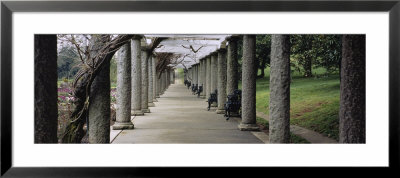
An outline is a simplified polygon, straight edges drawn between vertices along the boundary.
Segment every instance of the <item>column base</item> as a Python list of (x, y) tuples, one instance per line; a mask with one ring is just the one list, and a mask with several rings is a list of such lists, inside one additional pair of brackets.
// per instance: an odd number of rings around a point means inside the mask
[(136, 111), (131, 111), (131, 115), (134, 116), (142, 116), (145, 114), (141, 111), (143, 110), (134, 110)]
[(225, 110), (223, 109), (217, 109), (216, 112), (216, 114), (225, 114)]
[(148, 107), (155, 107), (155, 104), (153, 103), (148, 103)]
[(142, 112), (145, 113), (150, 113), (150, 109), (146, 108), (148, 109), (142, 109)]
[(134, 126), (132, 122), (115, 122), (112, 128), (114, 129), (112, 130), (117, 130), (130, 129), (134, 129)]
[(239, 130), (244, 131), (259, 131), (259, 129), (258, 125), (254, 124), (246, 124), (240, 123), (238, 126)]
[(157, 99), (153, 99), (153, 102), (158, 102), (158, 100)]

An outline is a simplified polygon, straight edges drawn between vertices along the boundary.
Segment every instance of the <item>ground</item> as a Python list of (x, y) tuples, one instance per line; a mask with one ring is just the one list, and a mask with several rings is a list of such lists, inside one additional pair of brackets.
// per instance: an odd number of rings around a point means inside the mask
[[(296, 73), (292, 74), (291, 91), (291, 125), (299, 126), (322, 134), (333, 139), (338, 140), (338, 124), (339, 102), (340, 86), (339, 75), (337, 74), (324, 75), (324, 71), (317, 69), (316, 68), (314, 76), (316, 77), (309, 78), (305, 78)], [(265, 71), (266, 77), (257, 80), (256, 105), (258, 116), (263, 116), (257, 118), (257, 123), (262, 129), (263, 132), (268, 133), (268, 120), (263, 118), (268, 118), (269, 92), (269, 70), (268, 67)], [(67, 122), (73, 107), (68, 101), (68, 90), (59, 89), (59, 125), (58, 136), (60, 136)], [(308, 143), (308, 141), (301, 137), (291, 134), (292, 139), (291, 143)], [(112, 126), (115, 114), (112, 114), (112, 118), (109, 119)], [(112, 89), (111, 98), (115, 92), (114, 86)], [(59, 87), (63, 81), (59, 81)], [(110, 100), (115, 102), (115, 98)], [(206, 107), (206, 102), (203, 103)]]

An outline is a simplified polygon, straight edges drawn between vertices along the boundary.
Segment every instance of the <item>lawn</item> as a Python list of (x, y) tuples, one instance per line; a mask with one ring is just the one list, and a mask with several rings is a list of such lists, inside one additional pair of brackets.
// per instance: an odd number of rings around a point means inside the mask
[[(316, 77), (308, 78), (304, 78), (296, 72), (292, 75), (292, 79), (290, 91), (290, 105), (291, 109), (290, 112), (291, 124), (297, 125), (320, 133), (333, 139), (338, 140), (338, 121), (340, 90), (339, 74), (332, 74), (328, 76), (322, 74), (326, 72), (322, 69), (315, 69), (313, 72)], [(263, 78), (257, 79), (256, 86), (256, 108), (258, 112), (262, 112), (267, 115), (269, 114), (269, 67), (265, 71), (265, 77)]]

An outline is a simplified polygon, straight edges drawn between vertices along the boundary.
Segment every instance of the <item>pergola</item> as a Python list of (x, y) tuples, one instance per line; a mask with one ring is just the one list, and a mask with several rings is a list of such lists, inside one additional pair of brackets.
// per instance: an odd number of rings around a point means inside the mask
[(183, 62), (179, 64), (175, 68), (184, 68), (184, 66), (188, 68), (197, 63), (199, 63), (199, 60), (213, 52), (221, 48), (225, 48), (227, 42), (226, 38), (232, 35), (190, 35), (186, 34), (178, 35), (161, 35), (154, 34), (150, 35), (144, 35), (148, 42), (148, 43), (157, 38), (167, 38), (162, 40), (154, 51), (154, 53), (171, 53), (176, 54), (181, 56), (178, 60)]
[[(256, 122), (256, 80), (257, 70), (255, 70), (256, 60), (256, 35), (192, 35), (188, 34), (176, 35), (152, 34), (148, 35), (121, 35), (121, 43), (109, 46), (117, 49), (117, 117), (112, 129), (133, 129), (134, 125), (131, 121), (131, 116), (140, 115), (150, 112), (149, 107), (154, 107), (158, 97), (164, 92), (173, 81), (174, 75), (173, 68), (185, 68), (184, 79), (189, 81), (196, 87), (202, 86), (203, 90), (200, 94), (201, 98), (209, 98), (210, 94), (217, 91), (218, 103), (213, 105), (216, 109), (216, 114), (223, 114), (227, 95), (233, 93), (238, 87), (238, 39), (243, 38), (242, 47), (243, 51), (241, 73), (242, 88), (241, 107), (241, 122), (238, 126), (239, 130), (245, 131), (258, 130)], [(365, 121), (365, 108), (365, 36), (359, 35), (343, 35), (342, 46), (341, 95), (340, 114), (343, 142), (365, 142), (365, 129), (360, 121)], [(272, 35), (271, 42), (269, 121), (269, 143), (288, 143), (290, 136), (290, 39), (289, 35)], [(50, 89), (57, 84), (57, 65), (54, 59), (57, 55), (56, 35), (36, 35), (35, 40), (35, 52), (39, 53), (35, 57), (35, 83), (35, 93), (47, 93), (46, 97), (35, 100), (35, 104), (42, 107), (35, 108), (35, 112), (48, 114), (44, 116), (35, 116), (38, 122), (47, 122), (57, 115), (57, 108), (52, 107), (57, 100), (57, 93)], [(109, 143), (110, 125), (110, 90), (109, 63), (97, 73), (91, 88), (96, 90), (90, 94), (90, 103), (88, 107), (89, 143)], [(178, 62), (172, 67), (157, 69), (155, 65), (163, 61), (156, 54), (166, 54), (171, 54), (178, 58)], [(58, 134), (49, 132), (45, 138), (38, 134), (39, 142), (45, 143), (54, 142), (54, 137)], [(93, 38), (91, 43), (97, 45), (101, 49), (101, 38)], [(113, 53), (106, 53), (105, 58), (111, 59)], [(356, 131), (361, 133), (347, 135), (350, 131)], [(36, 124), (40, 127), (51, 127), (48, 125)], [(39, 76), (54, 76), (51, 79)], [(361, 123), (354, 127), (351, 125)], [(36, 65), (43, 63), (47, 65)]]

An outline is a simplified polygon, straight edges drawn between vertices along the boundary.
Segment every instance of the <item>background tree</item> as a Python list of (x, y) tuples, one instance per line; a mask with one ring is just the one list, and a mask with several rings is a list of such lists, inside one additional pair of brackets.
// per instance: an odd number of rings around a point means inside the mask
[(271, 35), (257, 35), (256, 38), (256, 57), (257, 63), (256, 61), (257, 70), (259, 69), (261, 70), (261, 74), (256, 77), (258, 78), (262, 78), (265, 76), (264, 69), (268, 66), (270, 65), (270, 61), (271, 45)]
[(60, 79), (67, 78), (67, 79), (71, 78), (76, 74), (79, 69), (78, 65), (80, 64), (79, 56), (78, 55), (75, 48), (71, 46), (61, 46), (59, 52), (58, 51), (57, 65), (58, 79)]
[(326, 69), (327, 73), (338, 72), (340, 68), (341, 58), (341, 35), (291, 35), (291, 66), (295, 68), (299, 73), (303, 73), (303, 76), (308, 77), (312, 77), (312, 68), (318, 67), (322, 67)]
[(78, 42), (73, 35), (66, 37), (65, 38), (75, 46), (82, 63), (80, 68), (76, 75), (72, 84), (74, 100), (75, 108), (71, 116), (70, 121), (67, 126), (63, 134), (62, 139), (62, 143), (80, 143), (84, 135), (83, 126), (85, 124), (89, 106), (89, 98), (92, 84), (97, 75), (105, 64), (107, 66), (115, 53), (122, 45), (130, 40), (135, 35), (118, 35), (114, 36), (110, 35), (110, 40), (99, 45), (97, 53), (93, 56), (89, 53), (90, 51), (87, 46), (83, 43)]
[(342, 43), (341, 41), (342, 35), (315, 35), (315, 37), (313, 40), (313, 48), (315, 51), (315, 56), (317, 56), (315, 63), (316, 67), (324, 67), (327, 71), (329, 73), (336, 72), (334, 71), (339, 71), (341, 64)]
[[(291, 47), (291, 52), (290, 50), (291, 58), (295, 60), (295, 65), (294, 65), (297, 70), (302, 72), (304, 77), (312, 77), (312, 66), (313, 62), (312, 62), (315, 58), (316, 56), (313, 50), (313, 43), (314, 35), (292, 35), (290, 39)], [(300, 67), (301, 65), (302, 69)]]

